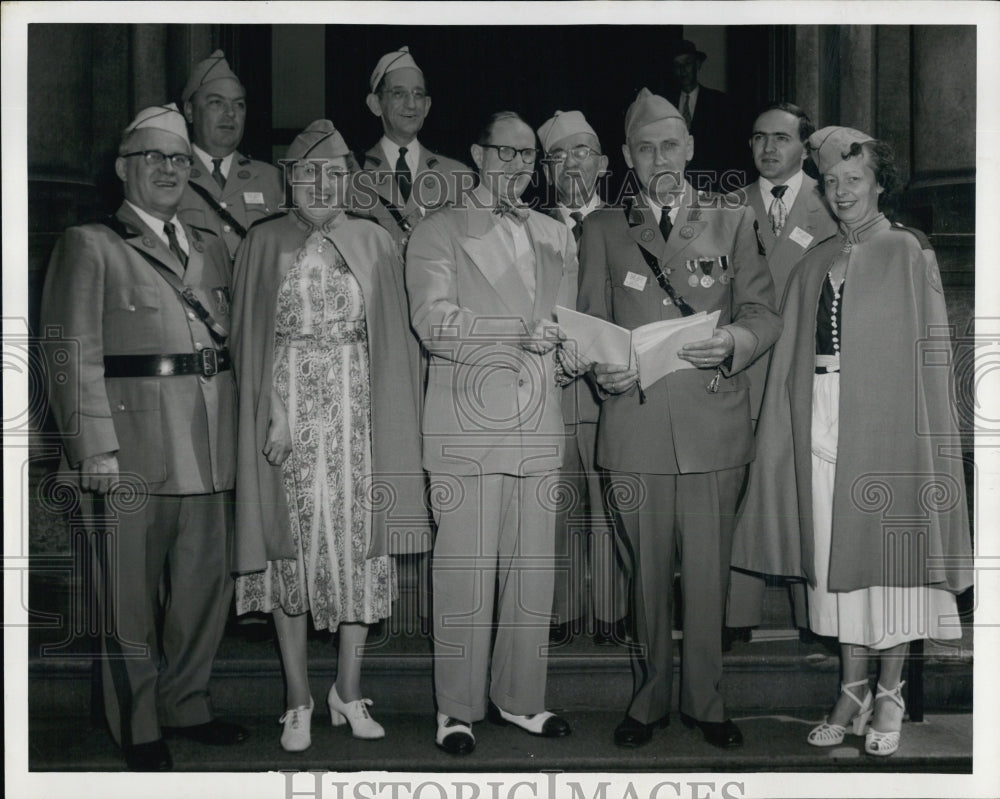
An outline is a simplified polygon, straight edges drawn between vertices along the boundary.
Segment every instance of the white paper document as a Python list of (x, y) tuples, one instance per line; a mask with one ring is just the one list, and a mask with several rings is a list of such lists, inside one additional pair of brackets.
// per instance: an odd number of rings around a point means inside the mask
[(686, 344), (710, 338), (717, 325), (720, 312), (716, 310), (710, 314), (699, 312), (690, 316), (650, 323), (631, 331), (604, 320), (556, 305), (556, 318), (568, 341), (574, 341), (582, 359), (589, 363), (626, 364), (631, 367), (638, 367), (640, 386), (648, 388), (666, 375), (679, 369), (694, 368), (692, 364), (678, 357), (677, 352)]

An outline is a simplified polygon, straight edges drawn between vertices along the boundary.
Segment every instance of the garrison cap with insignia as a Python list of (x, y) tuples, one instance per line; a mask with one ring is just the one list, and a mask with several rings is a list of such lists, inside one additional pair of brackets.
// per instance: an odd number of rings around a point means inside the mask
[(126, 135), (136, 130), (148, 128), (162, 130), (180, 137), (189, 143), (186, 121), (175, 103), (148, 107), (140, 111), (124, 131)]
[(628, 108), (625, 119), (625, 128), (626, 142), (641, 127), (663, 119), (676, 118), (684, 121), (682, 114), (671, 103), (661, 96), (652, 94), (648, 88), (643, 87), (639, 92), (636, 98)]
[(383, 55), (379, 60), (370, 78), (370, 91), (374, 93), (385, 74), (391, 71), (403, 68), (412, 68), (422, 72), (410, 54), (408, 46), (403, 46), (397, 50)]
[(828, 126), (814, 132), (808, 139), (807, 144), (811, 156), (821, 174), (827, 172), (838, 163), (848, 158), (851, 147), (854, 143), (862, 144), (873, 142), (873, 138), (862, 132), (852, 128), (837, 126)]
[(290, 159), (298, 160), (311, 156), (319, 158), (331, 158), (349, 155), (350, 151), (340, 133), (336, 129), (331, 121), (327, 119), (320, 119), (312, 122), (297, 136), (289, 146), (286, 157)]
[(598, 138), (596, 133), (586, 120), (582, 112), (576, 110), (567, 112), (557, 110), (553, 116), (540, 126), (537, 132), (544, 151), (548, 153), (556, 143), (569, 136), (584, 133), (592, 135), (596, 139)]
[(232, 72), (223, 52), (221, 49), (215, 51), (207, 58), (198, 63), (192, 71), (182, 93), (182, 100), (186, 102), (201, 88), (211, 82), (223, 79), (230, 79), (235, 80), (239, 83), (238, 77)]

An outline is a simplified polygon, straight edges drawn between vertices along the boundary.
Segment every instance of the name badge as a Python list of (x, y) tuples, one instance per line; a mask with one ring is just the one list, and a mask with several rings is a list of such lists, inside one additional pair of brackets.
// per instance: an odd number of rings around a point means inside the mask
[(629, 271), (624, 281), (625, 286), (639, 291), (643, 291), (647, 282), (647, 277), (633, 272)]
[(243, 197), (245, 205), (264, 205), (265, 203), (263, 192), (252, 192), (248, 191), (243, 193)]
[(813, 240), (813, 236), (800, 228), (797, 225), (789, 235), (789, 239), (800, 245), (801, 247), (806, 248)]

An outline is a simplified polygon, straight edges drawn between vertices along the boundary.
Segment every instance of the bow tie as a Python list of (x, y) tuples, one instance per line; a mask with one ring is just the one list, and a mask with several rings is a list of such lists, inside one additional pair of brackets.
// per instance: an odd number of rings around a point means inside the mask
[(522, 222), (526, 220), (528, 216), (528, 210), (527, 206), (521, 205), (515, 205), (505, 201), (501, 201), (495, 208), (493, 213), (502, 217), (508, 215), (512, 216), (515, 220)]

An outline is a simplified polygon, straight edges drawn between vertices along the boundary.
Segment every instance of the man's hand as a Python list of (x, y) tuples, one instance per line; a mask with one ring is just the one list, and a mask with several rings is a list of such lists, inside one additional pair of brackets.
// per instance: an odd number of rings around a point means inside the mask
[(119, 476), (119, 464), (115, 452), (108, 452), (84, 458), (80, 465), (81, 487), (83, 491), (91, 491), (99, 495), (103, 495), (107, 493), (117, 484)]
[(629, 369), (626, 365), (612, 364), (596, 364), (593, 368), (593, 375), (602, 390), (610, 394), (619, 394), (627, 391), (638, 382), (638, 369)]
[(581, 358), (574, 341), (564, 340), (555, 354), (556, 361), (561, 365), (564, 372), (571, 377), (575, 377), (587, 371), (590, 364)]
[(281, 466), (291, 453), (292, 447), (291, 433), (286, 413), (280, 412), (272, 414), (269, 420), (266, 440), (262, 452), (270, 465)]
[(724, 328), (719, 328), (714, 331), (711, 338), (687, 344), (678, 352), (678, 356), (698, 368), (715, 368), (727, 359), (734, 351), (735, 342), (732, 334)]
[(547, 353), (561, 341), (565, 339), (564, 334), (556, 323), (548, 320), (540, 320), (529, 334), (521, 342), (521, 347), (527, 351), (539, 355)]

